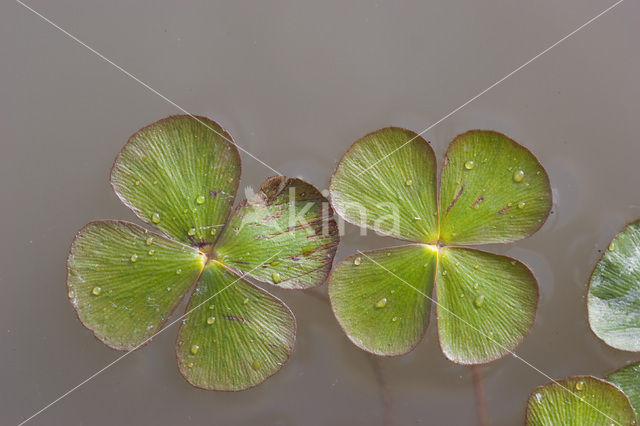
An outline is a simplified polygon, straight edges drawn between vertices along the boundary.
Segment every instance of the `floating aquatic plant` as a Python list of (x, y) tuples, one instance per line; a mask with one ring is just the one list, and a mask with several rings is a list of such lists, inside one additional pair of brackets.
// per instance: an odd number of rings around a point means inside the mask
[(640, 351), (640, 220), (628, 225), (613, 239), (592, 273), (588, 293), (588, 309), (589, 321), (591, 328), (596, 335), (606, 343), (614, 348), (629, 351)]
[(636, 424), (636, 414), (627, 396), (615, 385), (606, 381), (590, 376), (576, 376), (546, 384), (535, 389), (528, 400), (526, 415), (526, 425), (531, 426), (558, 425), (577, 426), (616, 425), (627, 426)]
[(111, 174), (111, 183), (116, 194), (141, 220), (158, 228), (162, 235), (128, 222), (109, 220), (91, 222), (77, 233), (68, 256), (68, 295), (81, 321), (102, 342), (115, 349), (129, 351), (143, 346), (158, 332), (189, 289), (195, 287), (177, 337), (176, 350), (179, 370), (188, 382), (197, 387), (218, 390), (241, 390), (257, 385), (280, 369), (293, 351), (296, 325), (292, 311), (277, 298), (247, 281), (247, 277), (282, 288), (305, 289), (322, 283), (329, 272), (338, 242), (337, 228), (327, 201), (313, 186), (298, 179), (288, 179), (281, 176), (269, 178), (254, 196), (242, 202), (231, 212), (240, 176), (240, 156), (230, 137), (217, 123), (203, 117), (173, 116), (156, 122), (133, 135), (115, 160)]
[(411, 351), (424, 335), (429, 321), (432, 293), (436, 287), (438, 333), (442, 351), (451, 361), (467, 364), (485, 363), (504, 356), (522, 341), (534, 323), (538, 300), (538, 285), (531, 271), (522, 263), (512, 258), (461, 246), (468, 245), (511, 242), (527, 237), (539, 229), (549, 214), (552, 198), (547, 174), (531, 152), (498, 132), (473, 130), (458, 136), (451, 143), (445, 156), (438, 197), (435, 154), (429, 143), (417, 134), (400, 128), (385, 128), (368, 135), (353, 144), (338, 164), (330, 185), (331, 201), (335, 211), (347, 221), (411, 243), (402, 246), (357, 253), (335, 267), (329, 279), (329, 293), (335, 316), (351, 341), (361, 348), (378, 355), (399, 355)]

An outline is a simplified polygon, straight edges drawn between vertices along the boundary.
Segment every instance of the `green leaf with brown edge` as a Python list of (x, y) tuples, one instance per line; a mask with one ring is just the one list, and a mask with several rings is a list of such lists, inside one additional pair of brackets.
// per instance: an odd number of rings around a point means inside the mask
[(182, 116), (171, 116), (145, 127), (132, 136), (117, 157), (112, 169), (111, 182), (116, 193), (127, 206), (143, 221), (151, 223), (176, 240), (194, 246), (201, 246), (215, 242), (232, 206), (240, 175), (240, 158), (232, 139), (217, 123), (204, 117)]
[(415, 133), (401, 128), (389, 127), (371, 133), (354, 143), (345, 154), (338, 165), (330, 184), (331, 201), (334, 208), (345, 220), (354, 224), (372, 229), (380, 233), (402, 239), (418, 242), (435, 242), (437, 238), (436, 161), (433, 150), (427, 141)]
[(640, 411), (640, 363), (634, 363), (618, 370), (606, 377), (606, 380), (618, 386), (628, 397), (637, 415)]
[[(268, 178), (257, 193), (250, 200), (242, 202), (232, 214), (228, 224), (215, 247), (216, 256), (222, 263), (255, 279), (285, 288), (302, 289), (315, 286), (324, 282), (331, 268), (339, 240), (338, 229), (329, 203), (315, 187), (299, 179), (288, 179), (282, 176)], [(277, 251), (279, 255), (269, 263), (263, 264), (265, 258)]]
[(529, 269), (523, 264), (511, 258), (469, 248), (455, 247), (443, 247), (439, 254), (436, 283), (438, 304), (437, 313), (440, 344), (445, 356), (455, 362), (463, 364), (476, 364), (485, 363), (502, 357), (517, 347), (526, 336), (534, 323), (539, 295), (537, 281)]
[(363, 252), (347, 258), (335, 267), (329, 281), (329, 295), (335, 316), (351, 341), (359, 347), (377, 355), (399, 355), (411, 351), (423, 337), (429, 322), (432, 291), (435, 277), (436, 263), (436, 248), (428, 245), (407, 245), (399, 247)]
[(120, 350), (132, 350), (143, 344), (160, 329), (190, 287), (194, 284), (204, 265), (205, 256), (196, 250), (153, 233), (131, 223), (110, 220), (89, 223), (75, 236), (68, 258), (68, 274), (67, 278), (69, 297), (82, 323), (94, 333), (96, 337), (110, 347)]
[(251, 284), (215, 260), (206, 265), (187, 309), (188, 315), (181, 326), (176, 343), (176, 350), (180, 372), (191, 385), (204, 389), (228, 391), (242, 390), (258, 385), (279, 370), (288, 359), (293, 350), (295, 340), (296, 324), (292, 313), (280, 300)]
[(588, 307), (589, 321), (591, 328), (597, 336), (609, 345), (618, 349), (630, 351), (640, 351), (640, 221), (629, 224), (612, 241), (595, 268), (591, 276), (588, 294)]
[(636, 415), (626, 395), (619, 389), (610, 383), (591, 376), (576, 376), (550, 383), (536, 388), (528, 400), (526, 415), (526, 426), (558, 425), (571, 426), (603, 426), (616, 425), (627, 426), (637, 424)]
[(545, 221), (551, 209), (552, 197), (548, 176), (536, 158), (530, 151), (504, 135), (493, 131), (473, 130), (455, 137), (445, 154), (445, 164), (442, 175), (440, 194), (440, 239), (447, 244), (463, 244), (467, 245), (512, 242), (526, 237), (537, 231)]

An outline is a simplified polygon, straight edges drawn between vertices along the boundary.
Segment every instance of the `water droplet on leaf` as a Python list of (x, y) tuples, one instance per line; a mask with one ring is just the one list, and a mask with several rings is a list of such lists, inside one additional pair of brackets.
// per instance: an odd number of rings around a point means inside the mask
[(213, 316), (211, 316), (207, 318), (207, 324), (209, 324), (210, 325), (215, 323), (216, 318)]
[(517, 170), (519, 171), (514, 172), (513, 177), (514, 182), (518, 183), (523, 181), (524, 176), (525, 172), (521, 170)]
[(191, 346), (190, 350), (191, 354), (196, 355), (198, 352), (200, 348), (198, 347), (200, 346), (195, 344)]
[(611, 251), (615, 251), (616, 248), (614, 242), (611, 242), (608, 247), (609, 250)]
[(387, 303), (387, 299), (385, 298), (383, 298), (376, 302), (375, 307), (379, 309), (383, 308), (385, 307)]
[(73, 290), (69, 290), (68, 295), (69, 298), (72, 299), (75, 297), (75, 292)]
[(582, 381), (578, 381), (575, 385), (576, 390), (580, 390), (579, 391), (583, 389), (584, 387), (584, 382)]
[(477, 308), (481, 308), (484, 302), (485, 296), (483, 295), (479, 295), (475, 298), (474, 303), (475, 307)]
[(155, 254), (155, 250), (152, 249), (148, 251), (148, 255), (150, 256), (153, 256)]
[(196, 229), (193, 227), (189, 229), (188, 234), (190, 236), (194, 236), (196, 232)]
[(474, 161), (470, 160), (467, 160), (464, 165), (465, 169), (470, 170), (474, 168), (475, 166), (475, 165)]
[(176, 275), (180, 275), (182, 273), (182, 269), (178, 268), (176, 271)]
[(255, 371), (259, 370), (261, 366), (260, 361), (256, 359), (252, 362), (251, 367), (254, 371)]
[(275, 284), (279, 284), (282, 280), (280, 274), (277, 272), (273, 272), (272, 275), (272, 280)]
[(160, 221), (160, 214), (158, 213), (153, 213), (151, 217), (152, 222), (156, 224), (158, 224)]
[(405, 181), (405, 185), (408, 186), (412, 186), (413, 182), (411, 179), (406, 179)]
[(356, 257), (353, 261), (353, 263), (355, 266), (359, 266), (361, 264), (362, 260), (360, 256)]
[(137, 262), (138, 258), (138, 255), (137, 254), (133, 254), (132, 256), (131, 254), (130, 261), (133, 263)]
[(203, 204), (205, 201), (205, 197), (204, 195), (200, 195), (195, 199), (197, 200), (195, 200), (197, 204)]
[(145, 241), (146, 245), (151, 245), (153, 242), (153, 237), (148, 237)]
[(518, 204), (518, 208), (520, 209), (524, 209), (524, 208), (526, 204), (525, 202), (519, 202)]
[(100, 294), (102, 290), (101, 287), (97, 286), (92, 289), (92, 294), (96, 296)]

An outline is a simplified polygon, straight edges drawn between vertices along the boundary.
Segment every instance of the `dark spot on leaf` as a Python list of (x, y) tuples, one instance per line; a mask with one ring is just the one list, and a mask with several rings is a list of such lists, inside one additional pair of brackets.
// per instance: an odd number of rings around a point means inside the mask
[(460, 197), (462, 194), (465, 188), (465, 184), (463, 184), (460, 188), (458, 192), (450, 204), (447, 208), (445, 214), (448, 213)]
[(474, 202), (473, 201), (472, 208), (476, 208), (480, 203), (484, 201), (484, 197), (483, 196), (479, 196)]
[(444, 158), (444, 166), (447, 166), (449, 162), (449, 158), (446, 154)]
[(209, 196), (212, 198), (214, 198), (218, 196), (221, 192), (221, 190), (210, 190), (209, 192)]
[(497, 214), (501, 215), (505, 213), (506, 211), (510, 209), (511, 206), (510, 205), (506, 205), (500, 210), (499, 210)]
[(249, 320), (243, 317), (229, 314), (225, 314), (224, 317), (232, 321), (237, 321), (243, 323), (249, 322), (247, 321)]

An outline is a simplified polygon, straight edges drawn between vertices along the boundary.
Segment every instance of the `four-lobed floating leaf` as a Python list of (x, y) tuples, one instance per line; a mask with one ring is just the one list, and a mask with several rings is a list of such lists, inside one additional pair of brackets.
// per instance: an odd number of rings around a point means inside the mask
[(591, 328), (596, 335), (610, 346), (618, 349), (630, 351), (640, 351), (640, 221), (627, 225), (612, 241), (595, 268), (591, 276), (588, 294), (588, 309), (589, 321)]
[(197, 281), (196, 287), (180, 330), (176, 348), (180, 371), (188, 382), (198, 387), (217, 390), (241, 390), (257, 385), (279, 370), (291, 354), (295, 339), (295, 320), (290, 310), (278, 299), (244, 280), (248, 276), (286, 288), (308, 288), (322, 283), (328, 275), (339, 238), (328, 202), (314, 187), (300, 180), (277, 177), (268, 179), (253, 200), (243, 201), (228, 221), (240, 174), (240, 158), (230, 136), (214, 122), (203, 117), (175, 116), (158, 121), (134, 134), (118, 156), (112, 169), (111, 182), (116, 193), (142, 220), (159, 228), (167, 237), (146, 230), (134, 224), (116, 221), (92, 222), (77, 233), (68, 258), (68, 293), (82, 323), (107, 345), (120, 350), (134, 350), (147, 343), (162, 326), (183, 297)]
[(361, 348), (379, 355), (399, 355), (412, 350), (426, 330), (433, 287), (435, 281), (439, 338), (444, 354), (453, 361), (468, 364), (484, 363), (500, 358), (514, 349), (524, 338), (534, 323), (538, 300), (538, 287), (535, 278), (525, 266), (513, 259), (473, 249), (447, 246), (451, 244), (478, 244), (516, 241), (533, 233), (545, 222), (551, 208), (551, 192), (547, 174), (535, 157), (527, 150), (502, 134), (490, 131), (471, 131), (457, 137), (450, 146), (445, 158), (438, 206), (435, 155), (429, 143), (415, 133), (400, 128), (385, 128), (366, 136), (353, 144), (339, 163), (330, 185), (331, 201), (336, 211), (347, 221), (418, 245), (381, 251), (363, 252), (336, 265), (329, 279), (329, 293), (335, 316), (350, 339)]

